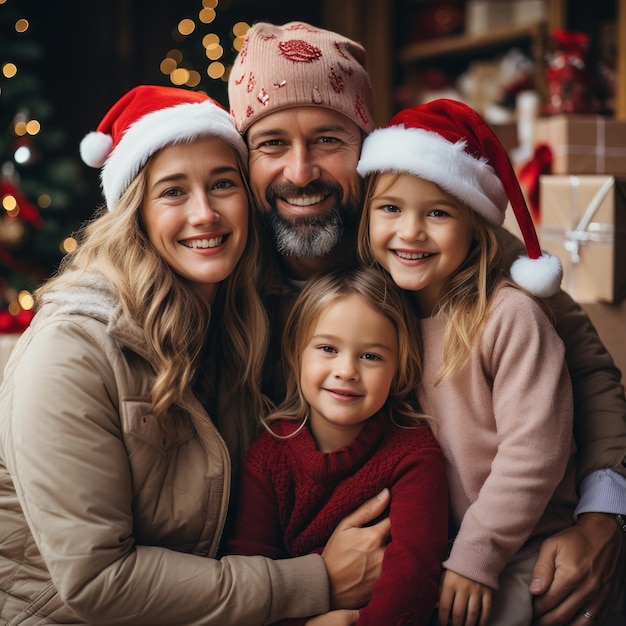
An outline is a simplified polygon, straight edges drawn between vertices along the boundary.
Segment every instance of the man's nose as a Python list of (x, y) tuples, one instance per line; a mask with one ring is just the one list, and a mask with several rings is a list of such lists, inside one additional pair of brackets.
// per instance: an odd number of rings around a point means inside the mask
[(283, 174), (286, 180), (295, 186), (304, 187), (313, 181), (319, 179), (321, 174), (321, 170), (310, 151), (306, 146), (297, 146), (292, 148), (287, 156), (287, 161), (284, 168)]

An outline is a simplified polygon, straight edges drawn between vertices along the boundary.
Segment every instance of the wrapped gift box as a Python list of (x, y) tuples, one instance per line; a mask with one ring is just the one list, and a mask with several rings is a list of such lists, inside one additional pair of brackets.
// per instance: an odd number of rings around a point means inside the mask
[(562, 288), (579, 302), (617, 302), (626, 297), (626, 179), (600, 175), (570, 176), (551, 175), (540, 177), (540, 226), (539, 231), (542, 248), (558, 256), (562, 261), (564, 272)]
[(512, 23), (512, 12), (509, 0), (468, 0), (465, 11), (465, 30), (468, 35), (479, 35), (487, 33), (495, 29), (506, 27)]
[(626, 121), (617, 120), (595, 115), (558, 115), (538, 119), (535, 128), (535, 143), (547, 143), (553, 151), (553, 174), (607, 174), (617, 176), (626, 176)]

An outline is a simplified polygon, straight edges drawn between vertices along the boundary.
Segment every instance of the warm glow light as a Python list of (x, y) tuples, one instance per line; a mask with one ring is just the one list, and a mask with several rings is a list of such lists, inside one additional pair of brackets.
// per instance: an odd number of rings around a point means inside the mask
[(35, 135), (39, 133), (41, 129), (40, 123), (36, 120), (30, 120), (26, 125), (26, 132), (31, 136)]
[(217, 45), (220, 43), (220, 39), (218, 35), (213, 33), (209, 33), (204, 36), (202, 40), (202, 43), (205, 48), (208, 48), (213, 45)]
[(18, 295), (18, 301), (23, 310), (31, 310), (34, 305), (34, 299), (31, 293), (25, 290), (21, 290)]
[(199, 18), (201, 22), (206, 24), (210, 23), (214, 21), (216, 17), (216, 13), (214, 9), (206, 8), (199, 11)]
[(240, 51), (244, 41), (244, 37), (237, 37), (233, 42), (233, 48), (238, 52)]
[(218, 0), (203, 0), (202, 3), (203, 7), (215, 9), (216, 8), (218, 4)]
[(201, 76), (197, 71), (193, 70), (189, 71), (189, 77), (186, 83), (185, 84), (189, 87), (195, 87), (199, 85), (201, 81)]
[(193, 20), (187, 18), (180, 21), (178, 25), (178, 31), (181, 35), (186, 36), (190, 35), (195, 29), (195, 24)]
[(12, 302), (8, 305), (7, 309), (10, 314), (15, 316), (19, 314), (21, 310), (21, 309), (20, 305), (16, 302)]
[(161, 62), (160, 69), (162, 73), (168, 75), (176, 69), (177, 65), (176, 61), (171, 58), (166, 58)]
[(223, 49), (221, 45), (214, 45), (209, 48), (207, 48), (206, 53), (207, 58), (213, 60), (217, 60), (223, 56)]
[(70, 236), (63, 240), (60, 246), (61, 252), (65, 253), (69, 253), (74, 251), (77, 247), (77, 240), (73, 237)]
[(14, 78), (18, 71), (17, 67), (14, 63), (8, 62), (2, 66), (2, 73), (5, 78)]
[(167, 57), (167, 58), (172, 59), (178, 64), (182, 61), (183, 57), (183, 54), (181, 50), (177, 49), (173, 49), (168, 52)]
[(233, 34), (237, 37), (242, 37), (246, 34), (250, 27), (248, 23), (244, 22), (238, 22), (233, 26), (232, 30)]
[(181, 85), (185, 85), (189, 79), (189, 70), (182, 68), (178, 68), (170, 74), (170, 79), (172, 83), (179, 86)]
[(22, 121), (18, 121), (15, 125), (14, 128), (14, 132), (16, 136), (24, 136), (27, 132), (27, 126), (26, 122)]
[(41, 194), (38, 198), (37, 202), (39, 207), (43, 209), (49, 208), (51, 206), (52, 202), (50, 195), (46, 194)]
[(218, 62), (214, 62), (209, 65), (207, 69), (207, 73), (210, 78), (217, 79), (222, 77), (225, 71), (225, 67), (222, 63)]
[(2, 197), (2, 207), (8, 212), (14, 211), (17, 206), (17, 199), (12, 195), (8, 194)]
[(24, 18), (17, 20), (17, 21), (15, 25), (15, 29), (18, 33), (22, 33), (26, 31), (29, 27), (29, 22), (25, 19)]

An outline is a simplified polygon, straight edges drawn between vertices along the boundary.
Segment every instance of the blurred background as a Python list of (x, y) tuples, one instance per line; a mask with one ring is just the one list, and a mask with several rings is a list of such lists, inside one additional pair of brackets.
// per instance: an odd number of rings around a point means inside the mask
[[(551, 242), (567, 269), (565, 288), (591, 311), (602, 311), (611, 345), (625, 344), (623, 299), (626, 294), (626, 244), (626, 208), (626, 0), (357, 0), (137, 0), (109, 0), (105, 2), (25, 0), (0, 0), (0, 335), (22, 332), (32, 316), (32, 291), (54, 271), (63, 255), (76, 245), (72, 235), (101, 202), (98, 173), (84, 165), (77, 156), (80, 139), (95, 127), (107, 110), (128, 89), (140, 83), (169, 84), (205, 91), (227, 106), (226, 83), (231, 65), (250, 25), (259, 20), (281, 23), (299, 19), (339, 32), (363, 43), (368, 53), (368, 67), (375, 92), (377, 125), (383, 125), (398, 109), (442, 96), (463, 100), (483, 114), (504, 143), (517, 168), (543, 240)], [(594, 176), (614, 177), (607, 205), (586, 226), (593, 234), (565, 242), (567, 232), (575, 231), (581, 218), (563, 204), (569, 184), (558, 176), (582, 176), (594, 190)], [(626, 347), (614, 350), (626, 366)]]

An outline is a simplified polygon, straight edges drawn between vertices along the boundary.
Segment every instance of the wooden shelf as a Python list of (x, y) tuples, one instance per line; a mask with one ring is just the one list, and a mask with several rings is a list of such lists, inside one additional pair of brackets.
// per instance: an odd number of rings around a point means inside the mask
[(547, 25), (543, 22), (536, 22), (523, 25), (519, 25), (495, 30), (483, 35), (457, 35), (409, 45), (399, 51), (398, 58), (402, 63), (411, 63), (449, 56), (464, 55), (469, 57), (474, 53), (500, 49), (507, 45), (512, 45), (519, 42), (530, 41), (534, 46), (538, 41), (542, 47), (547, 33)]

